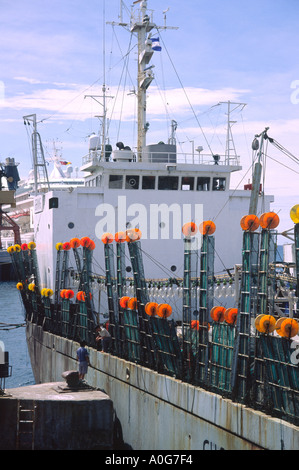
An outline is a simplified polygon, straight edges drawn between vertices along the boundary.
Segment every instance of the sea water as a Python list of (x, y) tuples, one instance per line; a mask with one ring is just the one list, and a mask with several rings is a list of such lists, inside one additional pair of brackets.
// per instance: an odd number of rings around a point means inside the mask
[[(4, 346), (4, 350), (9, 352), (9, 363), (12, 367), (12, 376), (5, 379), (5, 389), (18, 387), (22, 386), (31, 385), (35, 383), (28, 352), (25, 331), (25, 311), (23, 306), (20, 292), (16, 288), (16, 282), (0, 282), (0, 340)], [(18, 325), (18, 327), (7, 326), (9, 325)]]

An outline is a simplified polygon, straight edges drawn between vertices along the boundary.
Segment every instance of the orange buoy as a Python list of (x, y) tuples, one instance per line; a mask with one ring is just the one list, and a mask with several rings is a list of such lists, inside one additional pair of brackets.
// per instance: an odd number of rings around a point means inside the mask
[(102, 235), (101, 239), (104, 244), (109, 244), (113, 242), (114, 238), (112, 234), (107, 232)]
[(220, 306), (216, 306), (211, 309), (210, 314), (212, 319), (217, 322), (223, 322), (224, 320), (225, 307)]
[(86, 248), (90, 245), (91, 239), (88, 237), (83, 237), (82, 239), (81, 237), (80, 243), (82, 247), (86, 247)]
[(200, 329), (200, 322), (197, 320), (192, 320), (191, 323), (191, 329), (198, 330)]
[(278, 226), (280, 221), (279, 217), (276, 213), (272, 212), (268, 212), (263, 214), (262, 214), (259, 220), (260, 224), (263, 229), (274, 229)]
[(22, 251), (27, 251), (28, 249), (28, 245), (25, 243), (24, 242), (21, 246)]
[(130, 229), (126, 231), (126, 241), (129, 242), (133, 242), (137, 241), (141, 239), (142, 235), (141, 231), (137, 228), (133, 228), (135, 229)]
[(120, 307), (126, 309), (128, 304), (128, 302), (130, 299), (130, 297), (128, 296), (125, 296), (121, 297), (119, 301)]
[(154, 302), (148, 302), (145, 306), (145, 313), (150, 316), (155, 316), (157, 313), (158, 303)]
[(81, 244), (81, 243), (79, 238), (72, 238), (70, 241), (71, 248), (76, 249), (74, 248), (79, 248)]
[(128, 300), (127, 307), (128, 309), (135, 310), (137, 309), (137, 298), (133, 297)]
[(80, 301), (85, 302), (86, 296), (85, 292), (81, 291), (78, 292), (76, 297), (78, 301)]
[(73, 298), (74, 296), (74, 291), (70, 289), (69, 289), (65, 291), (65, 295), (64, 298), (69, 299)]
[(198, 230), (198, 229), (197, 225), (193, 222), (189, 222), (189, 223), (184, 224), (182, 228), (182, 232), (184, 235), (184, 236), (188, 238), (196, 234)]
[(205, 221), (200, 224), (198, 228), (199, 232), (203, 235), (211, 235), (215, 232), (216, 228), (216, 226), (214, 222), (209, 220), (210, 221)]
[(63, 250), (65, 251), (69, 251), (71, 248), (71, 244), (69, 242), (65, 242), (64, 244), (63, 242)]
[(275, 318), (271, 315), (266, 315), (262, 314), (255, 318), (255, 326), (257, 330), (261, 333), (272, 333), (275, 329), (276, 322)]
[(118, 243), (122, 243), (126, 241), (126, 233), (122, 231), (115, 233), (115, 241)]
[(96, 246), (94, 241), (92, 240), (90, 240), (90, 245), (88, 247), (89, 250), (92, 251), (95, 249), (95, 245)]
[(297, 321), (295, 319), (291, 318), (282, 318), (277, 321), (275, 326), (276, 328), (277, 333), (281, 336), (287, 338), (292, 338), (292, 337), (297, 335), (299, 330), (299, 326)]
[(251, 232), (256, 231), (260, 224), (260, 222), (259, 218), (255, 215), (254, 214), (250, 214), (243, 217), (242, 218), (240, 222), (240, 223), (242, 230)]
[(62, 289), (64, 290), (61, 290), (60, 295), (61, 298), (65, 298), (66, 289)]
[(159, 304), (157, 308), (157, 315), (162, 318), (166, 318), (170, 316), (172, 313), (172, 307), (168, 304)]
[(236, 308), (229, 308), (225, 310), (224, 315), (224, 320), (229, 324), (234, 325), (236, 321), (238, 313), (238, 309)]

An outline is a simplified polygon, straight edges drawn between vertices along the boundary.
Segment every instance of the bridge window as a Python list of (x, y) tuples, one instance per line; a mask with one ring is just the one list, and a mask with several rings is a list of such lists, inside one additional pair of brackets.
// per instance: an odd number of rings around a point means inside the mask
[(178, 177), (170, 176), (160, 176), (158, 180), (158, 189), (161, 190), (178, 190)]
[(109, 188), (112, 189), (122, 189), (123, 177), (122, 175), (110, 175), (109, 180)]
[(224, 191), (226, 187), (226, 178), (213, 178), (213, 183), (212, 190), (215, 191)]
[(155, 176), (143, 176), (142, 181), (142, 189), (155, 189)]
[(125, 189), (138, 189), (139, 187), (139, 176), (135, 175), (129, 176), (131, 175), (128, 175), (126, 176)]
[(182, 177), (181, 185), (181, 189), (184, 190), (193, 190), (194, 188), (194, 178), (192, 177)]
[(209, 191), (210, 189), (210, 178), (208, 177), (198, 177), (197, 180), (197, 191)]

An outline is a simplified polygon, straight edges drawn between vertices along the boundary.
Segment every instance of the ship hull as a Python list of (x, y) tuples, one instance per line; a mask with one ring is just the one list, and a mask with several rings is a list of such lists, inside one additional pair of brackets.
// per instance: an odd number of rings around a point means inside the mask
[[(116, 415), (120, 423), (124, 440), (133, 450), (256, 450), (260, 449), (275, 450), (294, 450), (299, 448), (299, 428), (280, 419), (275, 418), (200, 388), (106, 353), (89, 348), (91, 363), (86, 378), (90, 385), (104, 390), (112, 399)], [(27, 343), (36, 384), (61, 380), (62, 371), (77, 369), (76, 356), (77, 342), (50, 333), (33, 323), (27, 321)]]

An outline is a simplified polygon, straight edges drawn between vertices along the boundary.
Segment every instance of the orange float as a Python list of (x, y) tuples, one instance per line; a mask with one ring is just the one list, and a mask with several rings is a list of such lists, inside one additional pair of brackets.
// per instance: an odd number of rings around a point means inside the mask
[(137, 298), (133, 297), (128, 300), (127, 307), (128, 309), (135, 310), (137, 309)]
[(78, 301), (80, 301), (85, 302), (86, 296), (85, 292), (81, 291), (78, 292), (76, 297)]
[(64, 298), (69, 299), (73, 298), (74, 296), (74, 291), (70, 289), (69, 289), (65, 291), (65, 295)]
[(257, 330), (261, 333), (272, 333), (275, 329), (276, 322), (275, 318), (271, 315), (266, 315), (262, 314), (255, 318), (255, 326)]
[(200, 329), (200, 322), (197, 320), (192, 320), (191, 323), (191, 329), (198, 330)]
[(253, 232), (254, 231), (259, 227), (260, 223), (259, 219), (256, 215), (252, 214), (244, 216), (243, 216), (240, 222), (240, 223), (242, 230), (247, 231)]
[(128, 304), (128, 302), (130, 299), (130, 297), (128, 296), (125, 296), (121, 297), (119, 301), (120, 307), (126, 309)]
[(155, 316), (157, 314), (158, 304), (159, 303), (153, 302), (148, 302), (145, 306), (145, 313), (150, 316)]
[(118, 243), (122, 243), (126, 241), (126, 233), (122, 231), (115, 233), (115, 241)]
[(291, 318), (284, 318), (284, 317), (279, 319), (276, 323), (275, 328), (278, 334), (283, 337), (288, 338), (292, 338), (292, 337), (297, 335), (299, 330), (299, 326), (297, 321), (295, 319)]
[(81, 246), (84, 247), (88, 248), (91, 242), (91, 239), (88, 237), (82, 237), (80, 241)]
[(182, 228), (182, 232), (184, 235), (184, 236), (189, 238), (197, 233), (198, 229), (197, 225), (193, 222), (189, 222), (189, 223), (184, 224)]
[(172, 307), (168, 304), (159, 304), (157, 308), (157, 315), (162, 318), (166, 318), (170, 316), (172, 313)]
[(220, 306), (216, 306), (211, 309), (210, 314), (212, 319), (217, 322), (223, 322), (224, 320), (225, 307)]
[(229, 308), (225, 310), (224, 315), (224, 319), (228, 324), (233, 325), (235, 324), (237, 317), (238, 313), (238, 309), (236, 308)]
[(71, 248), (79, 248), (81, 244), (80, 239), (78, 238), (72, 238), (70, 241)]
[(93, 251), (95, 248), (95, 242), (92, 240), (90, 240), (90, 243), (88, 247), (87, 246), (88, 250)]
[(278, 226), (280, 221), (279, 217), (276, 213), (272, 212), (268, 212), (263, 214), (262, 214), (259, 220), (260, 224), (263, 229), (274, 229)]
[(66, 289), (62, 289), (64, 290), (61, 290), (60, 295), (61, 298), (65, 298)]
[(203, 235), (212, 235), (215, 231), (216, 230), (216, 226), (214, 222), (209, 220), (201, 223), (198, 228), (199, 232)]
[(113, 242), (114, 238), (112, 234), (107, 232), (102, 235), (101, 239), (104, 244), (109, 244)]
[(133, 228), (135, 229), (130, 229), (126, 231), (126, 241), (129, 242), (134, 242), (140, 240), (142, 235), (141, 231), (137, 228)]

